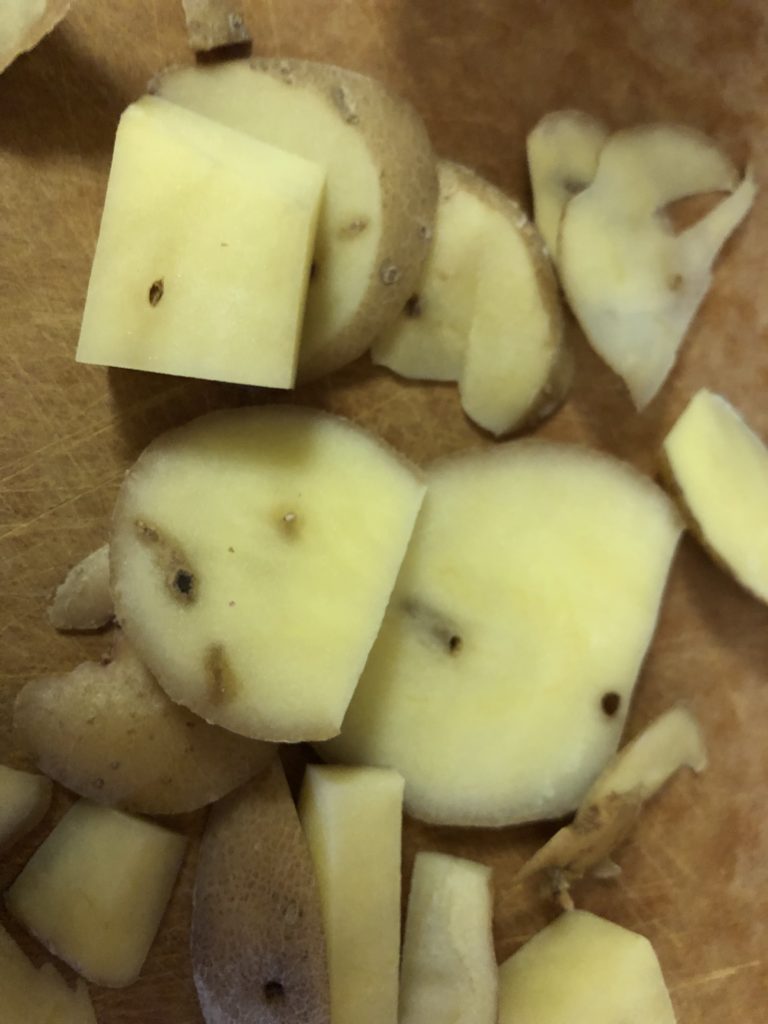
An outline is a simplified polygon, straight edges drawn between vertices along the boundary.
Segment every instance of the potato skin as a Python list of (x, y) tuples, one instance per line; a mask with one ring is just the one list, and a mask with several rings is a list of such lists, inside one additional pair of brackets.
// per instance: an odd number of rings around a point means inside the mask
[(72, 568), (57, 589), (48, 611), (48, 618), (54, 628), (61, 631), (90, 631), (100, 629), (113, 619), (114, 611), (110, 588), (109, 573), (109, 551), (106, 543), (88, 555)]
[(20, 741), (35, 755), (39, 768), (48, 776), (83, 797), (129, 811), (153, 815), (186, 813), (211, 803), (262, 771), (273, 757), (274, 746), (239, 736), (207, 723), (169, 699), (120, 634), (113, 661), (108, 664), (84, 662), (68, 675), (43, 677), (29, 682), (18, 694), (13, 722)]

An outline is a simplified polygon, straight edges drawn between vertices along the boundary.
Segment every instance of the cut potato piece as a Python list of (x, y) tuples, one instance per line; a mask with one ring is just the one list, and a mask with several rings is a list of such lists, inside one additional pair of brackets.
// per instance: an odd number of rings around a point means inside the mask
[(533, 199), (535, 222), (553, 261), (557, 261), (559, 232), (564, 208), (573, 196), (587, 187), (594, 178), (600, 152), (608, 136), (608, 132), (602, 122), (588, 114), (577, 110), (561, 110), (548, 113), (536, 124), (527, 137), (527, 156)]
[(424, 484), (411, 467), (373, 437), (343, 420), (314, 410), (263, 406), (214, 413), (168, 433), (149, 445), (124, 483), (116, 507), (111, 551), (113, 591), (118, 618), (141, 658), (171, 697), (210, 721), (255, 738), (287, 741), (327, 738), (338, 733), (347, 706), (381, 622), (424, 492)]
[(244, 18), (241, 5), (237, 0), (182, 0), (187, 28), (188, 41), (191, 48), (199, 52), (205, 52), (215, 49), (250, 42), (250, 36)]
[(768, 451), (763, 443), (750, 429), (734, 408), (722, 397), (704, 389), (695, 395), (666, 438), (664, 448), (668, 474), (673, 483), (675, 492), (701, 540), (714, 557), (744, 586), (760, 599), (768, 602)]
[(416, 287), (430, 245), (437, 195), (437, 181), (431, 145), (420, 118), (410, 106), (370, 78), (337, 67), (299, 60), (262, 59), (172, 70), (154, 82), (152, 88), (166, 98), (280, 148), (312, 160), (327, 170), (326, 192), (322, 208), (299, 357), (299, 378), (304, 380), (325, 374), (357, 358), (397, 316)]
[(562, 915), (538, 934), (500, 967), (500, 1024), (618, 1024), (675, 1024), (676, 1018), (656, 954), (647, 938), (586, 912), (574, 911)]
[(202, 720), (169, 699), (137, 657), (126, 640), (120, 636), (110, 664), (83, 663), (67, 675), (41, 678), (26, 684), (16, 700), (14, 724), (21, 739), (34, 754), (42, 771), (69, 789), (89, 799), (145, 814), (173, 814), (191, 811), (217, 800), (266, 768), (274, 753), (273, 745), (236, 735)]
[(6, 907), (44, 946), (93, 983), (109, 987), (125, 987), (137, 979), (162, 918), (185, 853), (186, 838), (151, 822), (81, 800), (73, 806), (33, 855), (6, 894)]
[(37, 825), (45, 815), (50, 805), (52, 793), (52, 785), (49, 779), (39, 775), (13, 769), (4, 765), (0, 765), (0, 850), (8, 847)]
[(50, 963), (39, 969), (35, 968), (4, 928), (0, 925), (0, 992), (2, 999), (0, 1018), (5, 1024), (97, 1024), (92, 1004), (86, 986), (79, 980), (74, 990), (69, 987)]
[(112, 620), (114, 612), (109, 580), (109, 549), (105, 544), (87, 556), (70, 570), (64, 581), (57, 589), (48, 612), (49, 621), (58, 631), (88, 631), (102, 628)]
[(0, 25), (0, 73), (9, 66), (18, 55), (30, 50), (66, 16), (71, 6), (72, 0), (4, 0)]
[(399, 1024), (496, 1024), (498, 1007), (498, 971), (495, 958), (492, 928), (493, 905), (490, 869), (480, 864), (443, 854), (422, 852), (415, 859), (409, 898), (403, 950)]
[(193, 974), (206, 1024), (331, 1024), (322, 915), (312, 864), (280, 762), (276, 758), (265, 778), (242, 787), (213, 809), (202, 843), (195, 887), (192, 929)]
[(323, 913), (328, 959), (332, 1024), (359, 1024), (363, 1010), (366, 1024), (396, 1024), (398, 1017), (398, 969), (400, 952), (401, 846), (403, 778), (388, 769), (309, 766), (306, 771), (300, 802), (300, 816), (315, 871)]
[[(567, 298), (590, 343), (607, 364), (624, 379), (636, 406), (641, 409), (653, 399), (675, 363), (677, 351), (711, 283), (712, 266), (722, 246), (749, 211), (757, 190), (750, 170), (738, 187), (736, 169), (708, 137), (687, 128), (661, 124), (617, 131), (602, 148), (593, 184), (571, 200), (565, 211), (560, 234), (559, 267)], [(727, 191), (733, 192), (696, 224), (676, 235), (663, 209), (676, 200), (696, 193)]]
[(80, 362), (280, 388), (292, 388), (324, 174), (319, 166), (267, 145), (157, 97), (145, 97), (127, 109), (119, 124), (99, 237), (93, 264), (77, 353)]
[(435, 823), (491, 826), (561, 816), (573, 810), (616, 749), (638, 672), (653, 634), (668, 569), (682, 527), (671, 502), (652, 481), (607, 455), (569, 445), (526, 440), (439, 461), (427, 472), (428, 494), (383, 624), (337, 739), (320, 746), (324, 757), (394, 767), (406, 778), (405, 808), (416, 816)]

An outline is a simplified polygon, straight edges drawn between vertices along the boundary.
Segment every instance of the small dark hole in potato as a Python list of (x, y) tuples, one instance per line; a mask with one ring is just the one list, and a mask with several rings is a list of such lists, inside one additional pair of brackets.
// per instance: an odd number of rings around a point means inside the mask
[(178, 570), (174, 576), (173, 585), (178, 592), (186, 596), (191, 594), (194, 584), (194, 579), (193, 574), (185, 570)]
[(268, 980), (264, 985), (263, 989), (265, 998), (269, 1002), (283, 999), (285, 995), (284, 985), (279, 980)]
[(451, 635), (448, 641), (448, 647), (451, 653), (454, 654), (458, 653), (462, 646), (462, 640), (460, 636), (456, 635)]
[(315, 280), (317, 276), (318, 270), (318, 265), (316, 260), (312, 260), (309, 271), (309, 281), (311, 282)]
[(612, 717), (618, 712), (621, 702), (621, 698), (619, 694), (615, 692), (609, 692), (604, 694), (601, 701), (601, 706), (603, 711), (607, 716)]
[(418, 294), (412, 294), (405, 303), (404, 310), (405, 315), (411, 318), (418, 318), (421, 314), (422, 311), (420, 298)]
[(154, 307), (158, 305), (164, 294), (164, 279), (161, 278), (154, 281), (149, 288), (148, 297), (150, 305)]

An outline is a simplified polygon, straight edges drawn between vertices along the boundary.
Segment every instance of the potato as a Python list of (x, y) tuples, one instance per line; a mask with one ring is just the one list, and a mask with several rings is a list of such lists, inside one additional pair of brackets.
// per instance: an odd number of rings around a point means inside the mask
[(398, 1017), (398, 970), (400, 953), (401, 849), (403, 778), (388, 769), (309, 765), (306, 771), (298, 810), (315, 871), (322, 909), (328, 957), (331, 1017), (333, 1024), (359, 1024), (363, 1007), (366, 1024), (396, 1024)]
[(682, 526), (671, 502), (651, 480), (611, 456), (575, 446), (530, 440), (457, 455), (437, 462), (427, 472), (427, 497), (383, 623), (337, 739), (318, 747), (325, 759), (393, 767), (406, 778), (405, 809), (421, 819), (440, 824), (495, 826), (560, 816), (572, 811), (617, 747), (638, 673), (655, 628), (664, 585)]
[(166, 696), (123, 637), (119, 637), (109, 664), (85, 662), (66, 675), (44, 677), (27, 683), (17, 698), (13, 723), (21, 741), (33, 752), (42, 771), (62, 785), (88, 799), (144, 814), (174, 814), (195, 810), (218, 799), (265, 769), (274, 754), (272, 745), (242, 737), (201, 720)]
[(247, 43), (251, 38), (244, 20), (241, 4), (234, 0), (181, 0), (186, 21), (188, 41), (191, 48), (199, 52), (206, 52), (217, 48)]
[(500, 1024), (619, 1024), (676, 1024), (675, 1015), (656, 954), (647, 938), (586, 912), (574, 911), (561, 915), (500, 966)]
[(474, 862), (438, 853), (420, 852), (415, 859), (408, 904), (402, 963), (399, 1024), (497, 1024), (498, 1000), (498, 976), (492, 932), (493, 902), (490, 869)]
[(105, 544), (88, 555), (70, 570), (62, 584), (56, 590), (53, 601), (48, 610), (49, 621), (58, 631), (85, 631), (96, 630), (108, 624), (113, 619), (114, 611), (109, 582), (109, 546)]
[(737, 411), (721, 396), (702, 388), (691, 400), (665, 439), (663, 448), (667, 478), (697, 536), (714, 558), (748, 590), (763, 602), (768, 600), (768, 452), (762, 440), (752, 432)]
[(328, 172), (302, 336), (298, 375), (301, 380), (318, 377), (354, 360), (369, 347), (373, 339), (395, 319), (416, 286), (431, 239), (437, 194), (434, 158), (425, 128), (412, 107), (374, 80), (341, 68), (300, 60), (258, 59), (202, 67), (174, 69), (159, 77), (151, 87), (163, 97), (321, 165)]
[(77, 351), (79, 362), (288, 389), (294, 385), (298, 346), (324, 177), (321, 167), (156, 97), (145, 97), (125, 110), (118, 128), (100, 232), (93, 263)]
[(0, 850), (10, 846), (39, 823), (48, 811), (52, 795), (52, 786), (50, 780), (41, 776), (13, 769), (5, 765), (0, 765)]
[(0, 72), (6, 69), (18, 55), (30, 50), (66, 16), (71, 6), (72, 0), (4, 0), (0, 25)]
[(299, 408), (259, 407), (219, 412), (196, 420), (157, 439), (144, 452), (124, 482), (115, 509), (111, 550), (113, 590), (117, 615), (137, 653), (169, 695), (204, 718), (244, 735), (283, 742), (335, 736), (382, 619), (423, 496), (424, 484), (413, 468), (360, 428), (322, 412)]
[(6, 894), (6, 907), (44, 946), (93, 983), (109, 987), (125, 987), (137, 979), (162, 918), (185, 853), (186, 838), (151, 822), (81, 800), (73, 806), (32, 856)]
[[(735, 167), (707, 136), (680, 126), (658, 124), (617, 131), (603, 146), (593, 183), (568, 203), (561, 225), (558, 264), (567, 298), (591, 345), (606, 363), (622, 377), (638, 410), (653, 400), (671, 370), (684, 337), (711, 283), (711, 270), (721, 247), (750, 210), (757, 189), (750, 170), (739, 185)], [(663, 210), (674, 201), (693, 194), (728, 190), (731, 194), (702, 219), (676, 234)]]
[(267, 776), (232, 793), (213, 809), (202, 842), (195, 885), (191, 941), (194, 979), (206, 1024), (331, 1024), (322, 916), (312, 864), (279, 759), (275, 759)]

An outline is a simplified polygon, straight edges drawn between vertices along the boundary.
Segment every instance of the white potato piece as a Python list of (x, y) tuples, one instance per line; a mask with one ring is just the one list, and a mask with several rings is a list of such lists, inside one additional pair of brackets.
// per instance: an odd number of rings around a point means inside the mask
[(82, 800), (72, 807), (33, 855), (5, 895), (7, 908), (46, 948), (91, 982), (108, 987), (125, 987), (137, 979), (161, 921), (185, 853), (186, 839), (181, 835), (143, 819)]
[[(710, 138), (687, 127), (657, 124), (618, 131), (603, 146), (593, 183), (568, 203), (560, 229), (559, 272), (569, 302), (590, 343), (605, 362), (622, 377), (638, 410), (653, 400), (671, 370), (684, 337), (710, 285), (713, 264), (724, 243), (748, 213), (757, 189), (750, 169), (739, 185), (736, 169)], [(663, 208), (686, 196), (721, 191), (731, 194), (692, 227), (675, 234)]]
[(572, 197), (590, 184), (594, 177), (600, 152), (608, 136), (608, 131), (600, 120), (579, 110), (559, 110), (545, 114), (529, 133), (526, 142), (527, 158), (532, 191), (535, 223), (547, 247), (551, 259), (557, 263), (560, 225), (565, 207)]
[(18, 55), (30, 50), (66, 16), (72, 4), (72, 0), (4, 0), (0, 25), (0, 72), (6, 69)]
[(416, 855), (411, 883), (403, 946), (399, 1024), (496, 1024), (498, 1008), (498, 976), (492, 932), (493, 902), (490, 869), (478, 863), (438, 853), (422, 852)]
[(319, 748), (326, 759), (394, 767), (406, 778), (405, 808), (419, 818), (441, 824), (491, 826), (561, 816), (573, 810), (616, 749), (638, 673), (653, 634), (669, 567), (682, 527), (672, 503), (652, 481), (613, 457), (577, 446), (528, 440), (440, 460), (427, 471), (427, 496), (378, 637), (345, 718), (341, 736)]
[(0, 765), (0, 850), (10, 846), (39, 823), (48, 811), (52, 795), (52, 782), (43, 776), (10, 768), (5, 765)]
[(56, 591), (48, 612), (49, 622), (59, 631), (88, 631), (100, 629), (111, 621), (114, 615), (114, 610), (109, 581), (109, 546), (105, 544), (92, 552), (71, 569)]
[(272, 147), (162, 99), (148, 96), (131, 105), (121, 116), (77, 352), (77, 361), (267, 387), (290, 388), (294, 384), (299, 340), (325, 172), (318, 165)]
[(188, 41), (191, 48), (198, 52), (205, 52), (222, 47), (237, 45), (249, 42), (251, 37), (246, 26), (241, 4), (236, 0), (182, 0), (187, 30)]
[(748, 426), (733, 406), (725, 398), (703, 388), (691, 400), (665, 439), (663, 448), (668, 476), (673, 485), (674, 492), (700, 540), (718, 562), (759, 599), (768, 602), (768, 451), (764, 443)]
[(111, 546), (113, 592), (117, 616), (136, 651), (169, 695), (209, 721), (254, 738), (281, 741), (321, 739), (336, 735), (382, 618), (425, 491), (421, 475), (390, 449), (353, 424), (316, 410), (263, 406), (214, 413), (161, 436), (147, 448), (125, 480), (116, 505)]
[(257, 59), (203, 67), (174, 69), (160, 76), (150, 87), (166, 98), (280, 148), (316, 162), (328, 172), (302, 336), (298, 375), (302, 381), (328, 373), (360, 356), (399, 313), (416, 286), (429, 248), (437, 198), (437, 183), (433, 153), (424, 125), (411, 106), (371, 78), (334, 66), (299, 60)]
[(397, 1024), (401, 909), (401, 850), (403, 779), (398, 773), (387, 769), (308, 765), (298, 809), (314, 868), (321, 902), (327, 949), (332, 1024), (359, 1024), (364, 1009), (365, 1024)]
[(584, 911), (573, 911), (561, 915), (500, 966), (500, 1024), (619, 1024), (676, 1024), (676, 1017), (657, 957), (650, 942), (644, 937)]

